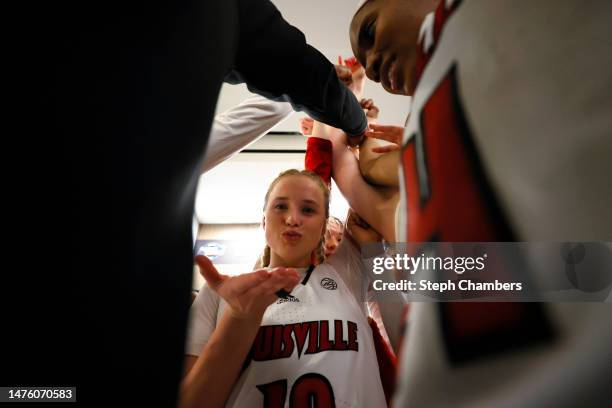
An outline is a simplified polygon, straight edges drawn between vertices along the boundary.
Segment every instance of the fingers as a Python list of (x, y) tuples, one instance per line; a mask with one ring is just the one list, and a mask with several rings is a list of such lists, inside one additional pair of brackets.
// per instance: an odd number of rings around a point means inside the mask
[(389, 141), (393, 143), (400, 144), (403, 134), (403, 127), (395, 126), (388, 126), (371, 123), (367, 132), (366, 130), (366, 137), (370, 137), (384, 140)]
[(360, 79), (365, 76), (365, 69), (356, 59), (354, 64), (350, 65), (347, 63), (346, 65), (350, 67), (353, 73), (353, 76)]
[(388, 125), (376, 125), (371, 127), (373, 128), (371, 129), (383, 132), (387, 132), (393, 130), (393, 128), (396, 128), (396, 126)]
[(371, 127), (372, 130), (377, 132), (386, 133), (399, 134), (403, 134), (404, 128), (400, 126), (390, 125), (385, 125), (373, 124)]
[(239, 275), (240, 276), (233, 277), (232, 288), (233, 291), (238, 294), (244, 293), (265, 283), (271, 279), (271, 276), (269, 272), (263, 269), (255, 271)]
[[(277, 290), (282, 289), (289, 293), (293, 290), (296, 285), (300, 282), (300, 276), (294, 268), (277, 268), (271, 272), (272, 277), (271, 288), (274, 294)], [(279, 285), (281, 288), (276, 289)]]
[(211, 287), (211, 288), (216, 289), (224, 280), (226, 276), (219, 274), (219, 273), (210, 260), (210, 259), (202, 255), (198, 255), (195, 259), (197, 264), (200, 269), (200, 273)]
[(352, 75), (351, 71), (348, 67), (341, 65), (335, 65), (336, 73), (339, 79), (347, 85), (349, 85), (352, 81)]
[(269, 278), (266, 280), (248, 290), (247, 294), (255, 296), (268, 295), (272, 295), (282, 289), (288, 293), (292, 291), (295, 286), (299, 283), (300, 277), (296, 270), (292, 268), (287, 268), (279, 267), (269, 272)]
[[(379, 111), (378, 107), (374, 106), (371, 108), (370, 108), (366, 114), (367, 117), (373, 120), (378, 118), (379, 112)], [(368, 123), (372, 123), (374, 122), (370, 122)]]
[(387, 153), (395, 151), (400, 150), (400, 146), (396, 144), (394, 145), (383, 146), (373, 147), (371, 150), (372, 152), (377, 153)]
[[(235, 293), (242, 293), (256, 286), (269, 279), (269, 273), (264, 269), (244, 274), (232, 278), (231, 290)], [(212, 289), (216, 291), (227, 280), (227, 276), (219, 273), (210, 260), (206, 257), (201, 255), (196, 257), (196, 262), (200, 268), (200, 272)]]
[(371, 99), (365, 99), (365, 98), (360, 100), (360, 105), (364, 110), (366, 114), (366, 117), (370, 119), (376, 119), (378, 116), (379, 112), (379, 108), (375, 105), (374, 106), (374, 101)]
[(374, 107), (374, 103), (372, 99), (368, 99), (365, 98), (361, 99), (360, 104), (364, 109), (370, 109), (373, 105)]
[(308, 136), (312, 134), (313, 126), (315, 121), (311, 118), (301, 118), (300, 120), (300, 124), (301, 132), (306, 136)]
[(347, 67), (342, 65), (337, 65), (335, 66), (336, 72), (338, 77), (342, 79), (351, 78), (352, 76), (351, 70)]

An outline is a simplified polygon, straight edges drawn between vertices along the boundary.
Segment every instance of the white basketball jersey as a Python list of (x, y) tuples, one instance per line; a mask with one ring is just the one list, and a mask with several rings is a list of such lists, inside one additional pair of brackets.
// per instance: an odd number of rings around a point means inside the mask
[(241, 375), (225, 406), (235, 407), (386, 407), (371, 330), (362, 309), (338, 273), (329, 264), (321, 264), (315, 268), (305, 282), (295, 287), (287, 299), (279, 299), (266, 310), (257, 336), (250, 354), (251, 361)]

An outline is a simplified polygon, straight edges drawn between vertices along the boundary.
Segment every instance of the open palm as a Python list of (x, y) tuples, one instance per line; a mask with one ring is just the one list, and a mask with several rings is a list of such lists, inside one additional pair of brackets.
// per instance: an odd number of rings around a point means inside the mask
[(261, 318), (267, 307), (277, 299), (276, 292), (281, 289), (290, 292), (299, 282), (300, 277), (294, 268), (277, 267), (270, 271), (263, 269), (235, 276), (231, 276), (220, 274), (209, 259), (204, 256), (197, 256), (196, 261), (204, 278), (212, 289), (227, 302), (233, 315), (239, 318)]

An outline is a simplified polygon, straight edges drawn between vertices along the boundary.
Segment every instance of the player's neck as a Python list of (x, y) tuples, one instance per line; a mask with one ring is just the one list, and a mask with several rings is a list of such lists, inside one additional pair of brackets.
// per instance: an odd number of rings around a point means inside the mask
[(311, 257), (310, 255), (299, 258), (289, 259), (282, 258), (282, 257), (272, 251), (271, 253), (269, 267), (273, 268), (277, 267), (300, 268), (307, 268), (311, 263)]

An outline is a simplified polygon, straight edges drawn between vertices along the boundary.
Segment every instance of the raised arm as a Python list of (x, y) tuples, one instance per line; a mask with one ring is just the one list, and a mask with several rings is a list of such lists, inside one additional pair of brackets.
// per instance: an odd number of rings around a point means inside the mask
[(234, 70), (226, 77), (226, 81), (233, 83), (245, 82), (250, 90), (270, 98), (290, 102), (296, 110), (304, 110), (313, 118), (343, 130), (350, 135), (362, 135), (367, 127), (366, 118), (356, 98), (338, 79), (334, 66), (318, 51), (306, 43), (303, 33), (286, 22), (273, 4), (267, 0), (240, 0), (238, 13), (241, 27)]
[(375, 187), (366, 182), (362, 177), (357, 159), (347, 145), (347, 136), (340, 130), (315, 122), (313, 129), (313, 136), (331, 140), (333, 153), (332, 176), (341, 192), (351, 206), (358, 214), (383, 235), (386, 241), (395, 242), (394, 214), (397, 203), (397, 190)]

